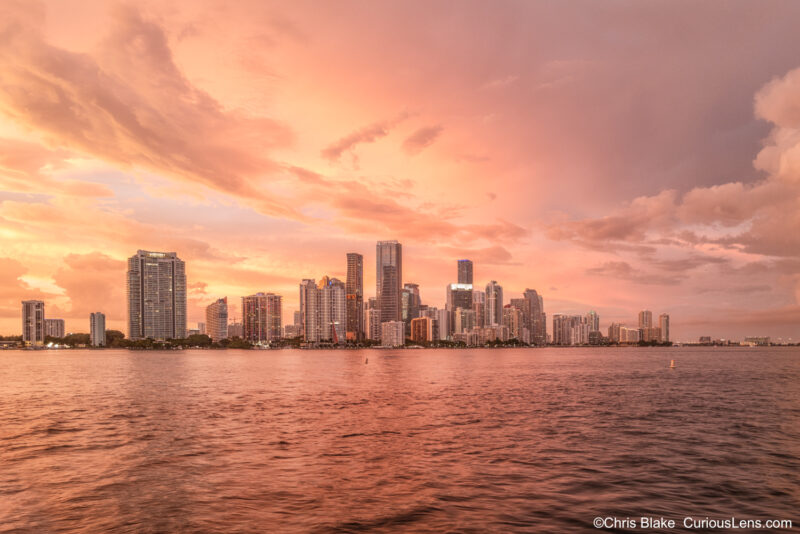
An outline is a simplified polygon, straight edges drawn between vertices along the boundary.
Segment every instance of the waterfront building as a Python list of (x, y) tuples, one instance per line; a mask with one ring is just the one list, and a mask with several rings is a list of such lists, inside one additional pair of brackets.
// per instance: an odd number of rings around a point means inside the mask
[(97, 347), (106, 345), (106, 336), (105, 315), (100, 312), (95, 312), (90, 314), (90, 339), (91, 345)]
[(439, 340), (443, 341), (448, 339), (450, 334), (451, 328), (451, 316), (450, 312), (446, 309), (437, 309), (437, 320), (439, 328)]
[(275, 342), (281, 338), (282, 314), (282, 297), (276, 294), (259, 292), (253, 295), (242, 297), (242, 319), (243, 339), (255, 344)]
[(324, 276), (319, 283), (306, 279), (301, 284), (301, 294), (305, 300), (300, 304), (304, 312), (304, 340), (310, 343), (329, 342), (341, 344), (346, 342), (346, 284), (337, 279)]
[(475, 326), (476, 320), (475, 313), (472, 309), (459, 307), (454, 310), (453, 316), (454, 318), (454, 324), (453, 329), (454, 333), (461, 333), (472, 330)]
[(640, 334), (642, 329), (628, 328), (624, 326), (620, 326), (619, 333), (620, 338), (618, 343), (625, 344), (634, 344), (638, 343), (641, 339)]
[(430, 317), (420, 317), (411, 320), (411, 340), (416, 342), (425, 343), (429, 343), (438, 340), (438, 327), (437, 320)]
[(589, 311), (586, 316), (586, 321), (589, 328), (589, 332), (600, 332), (599, 323), (599, 317), (596, 311)]
[(746, 336), (742, 344), (749, 346), (769, 346), (771, 343), (771, 337), (755, 336)]
[(375, 341), (380, 341), (381, 332), (380, 311), (377, 307), (373, 307), (364, 310), (364, 322), (365, 334), (368, 339)]
[(161, 339), (179, 339), (186, 337), (187, 315), (187, 286), (184, 262), (178, 258), (176, 252), (154, 252), (139, 250), (136, 254), (128, 259), (127, 284), (128, 337), (133, 340), (146, 338)]
[(218, 342), (228, 337), (228, 313), (227, 296), (216, 301), (206, 307), (206, 330), (208, 335), (214, 342)]
[(662, 313), (659, 317), (659, 323), (660, 333), (659, 342), (665, 343), (670, 341), (670, 318), (668, 314)]
[(228, 325), (227, 330), (227, 338), (231, 339), (235, 337), (243, 338), (243, 326), (241, 322), (233, 322)]
[(522, 341), (522, 333), (524, 319), (522, 310), (510, 304), (506, 304), (503, 309), (503, 315), (502, 324), (508, 328), (510, 337), (519, 341)]
[(347, 253), (347, 273), (345, 285), (346, 293), (346, 340), (354, 342), (362, 340), (364, 336), (363, 289), (363, 255), (356, 253)]
[(381, 312), (381, 322), (388, 322), (401, 320), (402, 260), (402, 246), (398, 241), (378, 241), (376, 247), (376, 294), (379, 308)]
[(624, 324), (616, 323), (611, 323), (608, 329), (608, 337), (610, 342), (615, 343), (619, 343), (621, 339), (620, 336), (620, 332), (621, 328), (626, 326)]
[(299, 337), (301, 331), (299, 325), (291, 324), (286, 324), (283, 328), (283, 337), (287, 339), (293, 339)]
[(43, 301), (39, 300), (27, 300), (22, 302), (22, 334), (23, 340), (26, 345), (43, 345), (45, 338), (45, 305)]
[(458, 260), (457, 265), (458, 272), (457, 281), (460, 284), (466, 284), (473, 285), (473, 261), (466, 259), (461, 259), (463, 260)]
[(206, 333), (206, 323), (202, 322), (198, 322), (197, 325), (197, 329), (200, 334), (205, 335)]
[(485, 326), (493, 326), (501, 324), (503, 311), (503, 291), (501, 286), (496, 281), (492, 280), (486, 286), (486, 313)]
[(553, 344), (558, 345), (581, 345), (588, 344), (589, 332), (589, 326), (585, 317), (574, 315), (555, 314), (553, 317)]
[(523, 294), (523, 298), (529, 301), (529, 308), (528, 327), (530, 331), (530, 343), (541, 346), (547, 344), (548, 340), (546, 321), (546, 316), (543, 306), (543, 298), (536, 290), (530, 289), (526, 289)]
[(472, 308), (475, 313), (476, 319), (476, 326), (483, 327), (486, 323), (486, 293), (483, 291), (473, 289), (472, 294), (473, 301)]
[(65, 323), (64, 319), (45, 319), (45, 336), (48, 337), (61, 338), (65, 337)]
[(652, 328), (653, 324), (652, 323), (652, 312), (648, 310), (643, 310), (639, 312), (639, 329)]
[(381, 345), (385, 347), (399, 347), (405, 345), (405, 324), (401, 321), (389, 321), (381, 323)]
[(406, 333), (410, 336), (410, 324), (412, 319), (419, 317), (419, 312), (421, 304), (419, 285), (414, 283), (405, 283), (402, 290), (401, 299), (401, 318), (406, 325)]

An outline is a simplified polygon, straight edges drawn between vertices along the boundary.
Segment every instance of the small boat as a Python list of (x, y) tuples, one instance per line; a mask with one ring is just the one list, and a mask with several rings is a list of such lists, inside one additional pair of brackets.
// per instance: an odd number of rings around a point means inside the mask
[(675, 365), (675, 361), (673, 358), (673, 361), (672, 359), (669, 367), (670, 369), (674, 369), (676, 367)]

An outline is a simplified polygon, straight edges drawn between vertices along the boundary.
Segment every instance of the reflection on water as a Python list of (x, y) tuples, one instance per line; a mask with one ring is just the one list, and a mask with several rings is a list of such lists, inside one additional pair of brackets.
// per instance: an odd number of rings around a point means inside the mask
[(800, 519), (800, 349), (680, 349), (554, 349), (355, 351), (226, 351), (132, 352), (124, 351), (0, 352), (0, 531), (244, 531), (323, 532), (406, 529), (417, 531), (588, 531), (595, 515), (627, 516), (781, 518)]

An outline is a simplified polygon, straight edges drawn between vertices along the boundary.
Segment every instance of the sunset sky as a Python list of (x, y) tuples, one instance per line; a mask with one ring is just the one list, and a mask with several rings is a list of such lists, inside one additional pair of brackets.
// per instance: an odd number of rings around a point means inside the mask
[(291, 322), (301, 278), (344, 277), (346, 252), (364, 253), (367, 297), (374, 295), (375, 240), (396, 238), (404, 245), (403, 281), (420, 283), (423, 304), (442, 306), (459, 258), (473, 259), (478, 286), (497, 279), (508, 301), (529, 286), (543, 294), (546, 314), (599, 312), (603, 331), (612, 320), (634, 325), (639, 309), (671, 313), (673, 340), (756, 335), (800, 338), (800, 2), (571, 1), (567, 2), (315, 2), (211, 1), (131, 3), (3, 0), (0, 13), (0, 334), (20, 334), (20, 299), (45, 299), (47, 317), (65, 317), (68, 331), (87, 332), (89, 312), (106, 312), (109, 327), (125, 330), (125, 260), (139, 249), (177, 252), (188, 266), (190, 326), (204, 319), (204, 306), (224, 295), (238, 307), (240, 296), (268, 290), (284, 295), (284, 322)]

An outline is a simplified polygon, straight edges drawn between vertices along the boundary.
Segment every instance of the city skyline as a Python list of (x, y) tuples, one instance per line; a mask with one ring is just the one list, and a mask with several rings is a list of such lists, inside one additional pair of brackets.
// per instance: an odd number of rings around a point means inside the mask
[[(0, 11), (0, 231), (0, 334), (20, 334), (20, 301), (47, 301), (47, 317), (65, 319), (66, 331), (85, 331), (88, 314), (103, 311), (107, 327), (127, 332), (123, 273), (130, 254), (137, 249), (177, 252), (186, 263), (188, 328), (204, 320), (207, 305), (227, 295), (233, 316), (241, 319), (240, 298), (262, 291), (283, 295), (284, 322), (299, 308), (297, 285), (301, 278), (347, 280), (346, 252), (363, 255), (364, 309), (377, 282), (373, 259), (375, 241), (394, 238), (403, 244), (402, 284), (416, 283), (423, 302), (443, 306), (457, 259), (472, 259), (475, 292), (496, 279), (507, 302), (533, 287), (547, 298), (547, 314), (583, 315), (594, 309), (603, 321), (634, 325), (639, 310), (670, 311), (673, 339), (766, 337), (800, 338), (800, 171), (795, 110), (800, 99), (800, 61), (796, 59), (798, 5), (778, 2), (784, 15), (751, 25), (752, 3), (731, 2), (724, 13), (707, 4), (685, 10), (671, 4), (560, 5), (463, 3), (458, 24), (448, 25), (452, 13), (443, 5), (419, 5), (423, 18), (384, 4), (367, 11), (348, 1), (337, 5), (237, 3), (223, 13), (204, 3), (92, 5), (54, 2), (3, 2)], [(420, 47), (404, 47), (410, 35)], [(326, 23), (336, 10), (338, 25)]]

